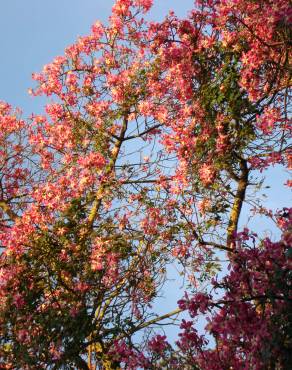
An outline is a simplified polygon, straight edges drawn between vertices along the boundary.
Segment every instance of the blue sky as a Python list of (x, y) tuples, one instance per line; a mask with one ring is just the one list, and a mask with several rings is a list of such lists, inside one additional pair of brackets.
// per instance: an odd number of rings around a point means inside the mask
[[(30, 97), (27, 93), (27, 89), (33, 85), (31, 78), (32, 72), (38, 72), (57, 55), (62, 55), (65, 47), (75, 41), (77, 37), (88, 33), (91, 25), (97, 20), (106, 22), (110, 13), (114, 0), (52, 0), (48, 1), (34, 0), (10, 0), (1, 2), (0, 25), (0, 43), (1, 47), (0, 76), (0, 100), (4, 100), (15, 106), (19, 106), (27, 114), (37, 110), (42, 104), (42, 100)], [(193, 0), (156, 0), (150, 18), (161, 19), (171, 8), (179, 15), (185, 15), (193, 4)]]

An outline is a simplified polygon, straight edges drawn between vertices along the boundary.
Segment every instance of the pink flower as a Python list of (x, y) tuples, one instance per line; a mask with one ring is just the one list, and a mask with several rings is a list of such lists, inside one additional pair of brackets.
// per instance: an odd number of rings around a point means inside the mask
[(15, 293), (13, 296), (13, 302), (17, 309), (19, 309), (23, 307), (25, 303), (25, 301), (23, 297), (20, 293)]
[(205, 186), (211, 185), (214, 180), (216, 173), (216, 172), (213, 166), (209, 164), (203, 164), (199, 170), (199, 173), (200, 179)]
[(167, 341), (166, 340), (166, 336), (157, 335), (148, 342), (148, 346), (151, 351), (158, 353), (162, 353), (169, 345)]

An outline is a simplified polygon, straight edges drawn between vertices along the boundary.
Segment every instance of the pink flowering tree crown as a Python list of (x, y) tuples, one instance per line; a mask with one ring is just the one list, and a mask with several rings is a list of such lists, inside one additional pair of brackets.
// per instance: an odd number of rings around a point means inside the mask
[[(0, 223), (0, 240), (2, 252), (0, 258), (0, 366), (7, 369), (74, 368), (86, 369), (193, 368), (199, 369), (246, 368), (285, 368), (289, 362), (291, 296), (289, 278), (291, 263), (290, 212), (287, 208), (277, 217), (257, 202), (252, 203), (254, 213), (261, 213), (278, 222), (283, 231), (281, 241), (257, 238), (247, 230), (238, 230), (241, 211), (252, 190), (258, 189), (262, 181), (252, 178), (254, 170), (264, 171), (271, 164), (291, 165), (289, 113), (289, 93), (291, 45), (291, 8), (288, 1), (197, 1), (186, 19), (179, 19), (172, 13), (161, 23), (147, 22), (144, 17), (152, 4), (151, 0), (116, 0), (108, 26), (97, 22), (92, 26), (90, 34), (79, 39), (39, 73), (32, 74), (37, 86), (29, 91), (34, 96), (44, 95), (50, 99), (43, 115), (33, 114), (26, 120), (6, 103), (0, 103)], [(185, 296), (174, 307), (173, 311), (158, 315), (153, 306), (168, 278), (167, 269), (174, 262), (187, 281)], [(162, 326), (184, 311), (191, 318), (182, 321), (176, 346), (169, 342)], [(194, 325), (200, 313), (208, 319), (207, 335), (200, 334)], [(222, 256), (229, 261), (229, 271), (222, 281), (216, 278)], [(215, 345), (211, 347), (210, 335)]]

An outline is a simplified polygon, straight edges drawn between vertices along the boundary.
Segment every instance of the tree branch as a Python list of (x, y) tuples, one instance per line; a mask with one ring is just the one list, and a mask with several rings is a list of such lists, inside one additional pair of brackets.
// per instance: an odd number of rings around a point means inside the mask
[(8, 215), (11, 220), (15, 221), (18, 217), (18, 215), (12, 210), (10, 206), (6, 201), (2, 200), (0, 202), (0, 208)]
[[(105, 172), (105, 175), (109, 175), (113, 172), (115, 164), (117, 160), (121, 147), (122, 144), (124, 140), (126, 131), (127, 130), (128, 120), (128, 114), (125, 114), (120, 134), (120, 136), (118, 137), (113, 149), (112, 150), (112, 157), (108, 164), (107, 168)], [(104, 195), (104, 192), (106, 185), (101, 185), (99, 189), (96, 194), (94, 203), (93, 204), (92, 208), (88, 217), (88, 220), (87, 227), (89, 231), (91, 229), (96, 216), (101, 204), (102, 199)]]

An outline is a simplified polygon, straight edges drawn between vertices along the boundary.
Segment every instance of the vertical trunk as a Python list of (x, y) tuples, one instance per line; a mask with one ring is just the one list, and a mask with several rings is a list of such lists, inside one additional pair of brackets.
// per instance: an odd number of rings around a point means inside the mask
[(234, 235), (237, 230), (238, 226), (239, 219), (241, 212), (242, 206), (245, 199), (246, 190), (248, 185), (248, 176), (249, 172), (246, 161), (247, 160), (241, 159), (240, 164), (241, 169), (241, 173), (237, 181), (238, 186), (236, 192), (232, 209), (230, 215), (228, 227), (227, 232), (227, 247), (234, 248)]

